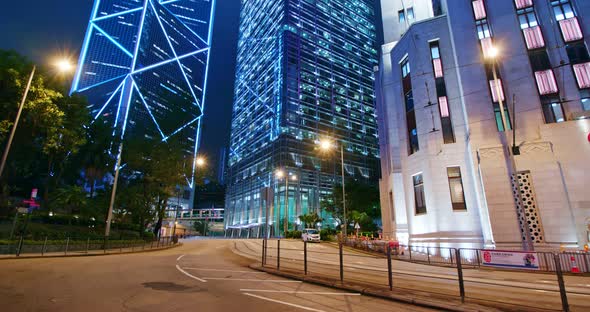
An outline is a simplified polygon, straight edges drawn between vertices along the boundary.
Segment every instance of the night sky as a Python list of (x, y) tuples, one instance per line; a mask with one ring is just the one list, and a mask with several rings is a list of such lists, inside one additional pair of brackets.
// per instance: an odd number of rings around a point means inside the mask
[[(48, 64), (54, 55), (67, 54), (72, 55), (72, 59), (77, 62), (94, 0), (27, 0), (3, 3), (0, 12), (0, 49), (13, 49), (40, 64)], [(227, 145), (229, 141), (234, 80), (239, 17), (240, 0), (218, 0), (216, 6), (212, 53), (210, 63), (209, 83), (206, 98), (206, 105), (201, 148), (202, 153), (208, 158), (214, 170), (219, 156), (219, 150)]]

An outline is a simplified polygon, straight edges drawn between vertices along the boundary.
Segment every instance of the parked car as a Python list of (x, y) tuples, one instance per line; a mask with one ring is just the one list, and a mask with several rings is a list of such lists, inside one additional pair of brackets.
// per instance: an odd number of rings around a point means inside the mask
[(305, 243), (305, 241), (310, 242), (320, 242), (321, 239), (319, 230), (313, 229), (305, 229), (302, 234), (302, 239)]

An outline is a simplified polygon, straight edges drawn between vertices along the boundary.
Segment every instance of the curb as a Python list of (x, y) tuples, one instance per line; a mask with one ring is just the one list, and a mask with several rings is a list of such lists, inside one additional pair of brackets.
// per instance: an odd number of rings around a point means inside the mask
[(183, 245), (182, 242), (174, 245), (166, 247), (149, 249), (147, 250), (130, 251), (111, 253), (106, 253), (84, 254), (57, 255), (50, 255), (42, 256), (38, 255), (34, 256), (27, 256), (25, 255), (17, 257), (0, 257), (0, 261), (5, 260), (18, 260), (52, 258), (67, 258), (88, 257), (111, 256), (116, 255), (137, 254), (142, 253), (146, 253), (165, 250), (171, 249), (179, 247)]
[[(408, 291), (407, 294), (393, 293), (388, 290), (358, 285), (343, 283), (330, 279), (323, 279), (310, 276), (304, 276), (294, 273), (289, 273), (269, 268), (262, 267), (258, 264), (253, 264), (248, 267), (254, 270), (291, 279), (298, 280), (308, 283), (340, 290), (351, 291), (364, 295), (423, 307), (447, 311), (467, 312), (502, 311), (553, 311), (555, 310), (536, 309), (511, 305), (502, 303), (498, 303), (494, 306), (482, 305), (474, 302), (476, 299), (471, 299), (469, 304), (460, 303), (458, 299), (454, 297), (440, 298), (421, 298)], [(450, 301), (457, 301), (457, 304), (448, 303)], [(446, 299), (446, 303), (441, 301)]]

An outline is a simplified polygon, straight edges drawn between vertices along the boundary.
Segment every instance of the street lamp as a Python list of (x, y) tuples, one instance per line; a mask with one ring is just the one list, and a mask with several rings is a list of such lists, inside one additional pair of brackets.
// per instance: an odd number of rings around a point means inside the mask
[[(511, 183), (519, 184), (515, 159), (514, 154), (516, 150), (516, 141), (514, 129), (512, 129), (513, 133), (513, 149), (511, 150), (507, 147), (508, 138), (505, 132), (509, 131), (504, 106), (504, 100), (502, 97), (502, 91), (498, 77), (496, 62), (500, 56), (500, 51), (495, 47), (491, 47), (487, 52), (486, 58), (492, 63), (492, 67), (494, 82), (494, 86), (499, 105), (501, 118), (503, 123), (502, 144), (505, 151), (507, 151), (509, 159), (509, 172), (510, 178), (515, 180)], [(524, 244), (524, 250), (533, 250), (534, 248), (530, 234), (530, 230), (526, 216), (523, 216), (525, 222), (523, 222), (526, 242)], [(517, 195), (520, 203), (524, 203), (521, 192), (518, 190)], [(516, 114), (515, 110), (512, 114)]]
[(284, 236), (286, 237), (288, 230), (288, 216), (289, 202), (288, 198), (289, 190), (289, 182), (290, 178), (293, 181), (297, 181), (297, 176), (295, 175), (290, 175), (288, 171), (278, 170), (275, 172), (275, 176), (279, 179), (285, 178), (285, 205), (284, 220), (283, 224), (284, 230)]
[[(172, 236), (175, 237), (176, 227), (178, 223), (178, 211), (179, 207), (181, 207), (180, 201), (180, 197), (181, 189), (179, 185), (177, 200), (177, 205), (175, 211), (175, 221), (174, 223)], [(194, 163), (195, 161), (195, 168), (202, 167), (206, 165), (206, 161), (204, 157), (199, 156), (195, 158)], [(192, 186), (195, 188), (195, 193), (196, 191), (196, 184)]]
[[(347, 236), (347, 225), (346, 204), (345, 180), (344, 165), (344, 160), (343, 145), (344, 144), (340, 143), (341, 165), (342, 189), (343, 221), (342, 219), (344, 225), (343, 232), (345, 239)], [(334, 144), (329, 139), (324, 139), (319, 142), (320, 149), (324, 151), (328, 151), (334, 148)]]
[[(19, 107), (15, 121), (13, 126), (6, 146), (4, 151), (0, 165), (0, 176), (1, 178), (5, 166), (8, 154), (10, 150), (11, 146), (22, 112), (25, 103), (36, 71), (36, 65), (34, 65), (31, 72)], [(64, 59), (59, 61), (56, 65), (57, 70), (62, 73), (66, 73), (71, 71), (74, 67), (74, 65), (70, 64), (68, 60)]]

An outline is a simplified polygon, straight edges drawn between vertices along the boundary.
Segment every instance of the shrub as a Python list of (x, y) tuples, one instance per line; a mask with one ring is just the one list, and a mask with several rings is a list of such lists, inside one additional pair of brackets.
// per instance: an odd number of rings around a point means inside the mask
[(320, 237), (322, 241), (331, 241), (334, 239), (334, 235), (337, 233), (335, 229), (325, 228), (327, 229), (322, 229), (320, 232)]
[(286, 238), (301, 239), (302, 235), (302, 232), (297, 230), (293, 230), (295, 231), (288, 231), (286, 237)]

